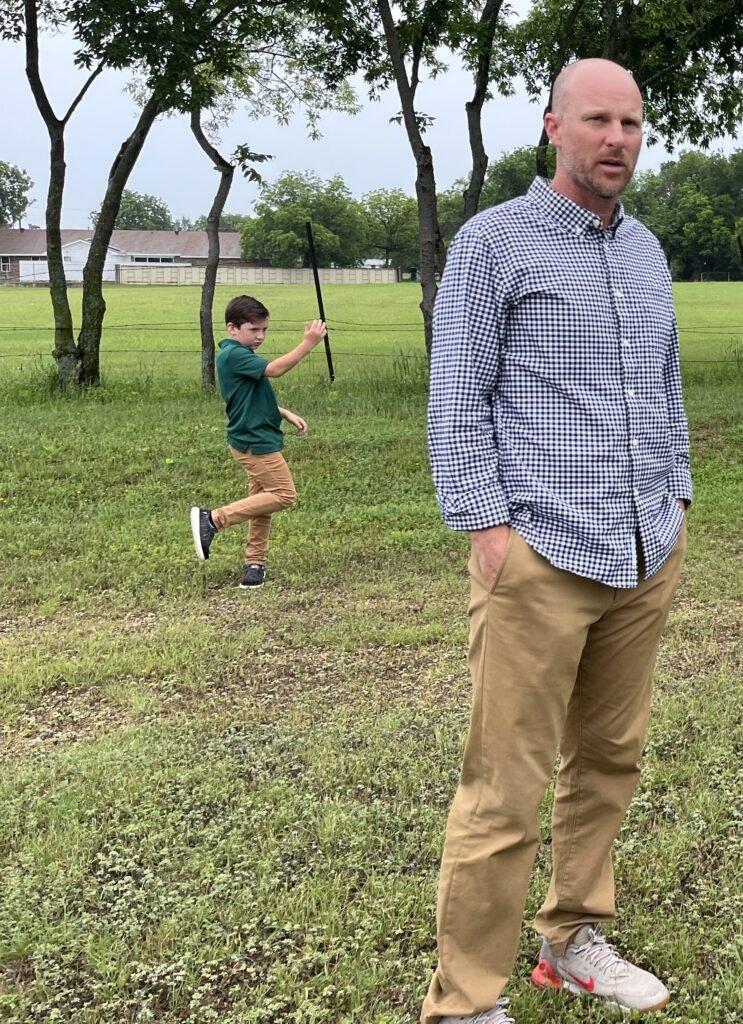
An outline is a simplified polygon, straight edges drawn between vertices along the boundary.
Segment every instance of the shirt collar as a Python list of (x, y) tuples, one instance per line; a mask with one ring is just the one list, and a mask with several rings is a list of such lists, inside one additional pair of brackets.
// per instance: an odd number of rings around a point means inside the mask
[[(603, 223), (596, 214), (582, 207), (551, 187), (546, 178), (536, 177), (527, 193), (527, 197), (539, 210), (558, 223), (571, 234), (581, 234), (591, 230), (603, 230)], [(617, 200), (608, 229), (615, 233), (624, 219), (624, 210), (621, 202)]]

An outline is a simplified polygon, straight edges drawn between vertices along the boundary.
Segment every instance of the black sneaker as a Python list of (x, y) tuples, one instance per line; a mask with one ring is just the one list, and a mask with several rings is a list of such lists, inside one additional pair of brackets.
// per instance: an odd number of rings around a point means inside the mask
[(256, 589), (262, 587), (264, 583), (266, 574), (265, 566), (261, 564), (250, 564), (245, 567), (244, 576), (238, 587), (245, 589)]
[(208, 560), (211, 544), (218, 531), (212, 524), (210, 519), (209, 510), (193, 506), (190, 510), (190, 519), (193, 538), (197, 557), (201, 560)]

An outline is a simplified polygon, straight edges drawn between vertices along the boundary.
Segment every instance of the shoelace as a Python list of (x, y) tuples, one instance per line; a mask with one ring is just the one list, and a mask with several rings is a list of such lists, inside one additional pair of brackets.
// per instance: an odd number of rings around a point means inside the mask
[(515, 1024), (515, 1020), (506, 1013), (509, 1002), (508, 998), (501, 997), (492, 1009), (479, 1013), (472, 1019), (471, 1024)]
[(600, 971), (608, 971), (612, 969), (614, 978), (625, 977), (629, 974), (627, 963), (598, 929), (591, 931), (588, 941), (576, 948), (576, 952), (585, 957), (586, 961), (592, 964)]

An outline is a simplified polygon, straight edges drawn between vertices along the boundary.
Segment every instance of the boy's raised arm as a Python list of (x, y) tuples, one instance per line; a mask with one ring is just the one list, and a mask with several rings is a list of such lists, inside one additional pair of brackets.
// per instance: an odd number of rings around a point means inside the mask
[(319, 344), (326, 334), (326, 324), (320, 320), (315, 320), (310, 323), (305, 323), (305, 329), (302, 341), (292, 350), (270, 361), (265, 369), (265, 376), (274, 378), (281, 376), (293, 368)]

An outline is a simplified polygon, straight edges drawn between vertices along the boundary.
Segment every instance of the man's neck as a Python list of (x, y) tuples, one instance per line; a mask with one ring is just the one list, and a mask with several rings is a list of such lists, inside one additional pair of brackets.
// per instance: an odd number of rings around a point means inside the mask
[(550, 184), (553, 189), (583, 208), (597, 215), (605, 226), (609, 226), (617, 201), (617, 197), (606, 197), (600, 196), (576, 182), (572, 179), (558, 170)]

